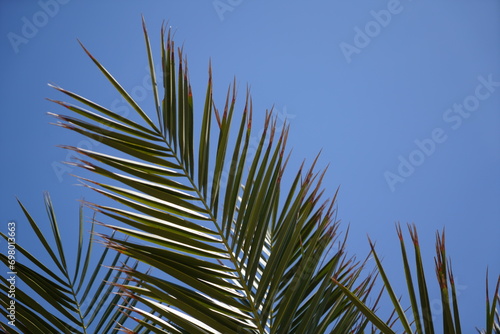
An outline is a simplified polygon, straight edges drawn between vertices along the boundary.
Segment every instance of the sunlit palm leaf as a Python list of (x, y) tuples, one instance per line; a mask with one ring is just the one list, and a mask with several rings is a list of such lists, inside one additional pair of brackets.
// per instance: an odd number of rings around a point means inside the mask
[[(136, 123), (69, 91), (56, 87), (61, 92), (95, 110), (91, 112), (65, 102), (54, 101), (85, 118), (54, 114), (61, 126), (99, 141), (125, 155), (120, 157), (75, 147), (64, 147), (96, 161), (76, 160), (74, 164), (103, 177), (108, 181), (81, 179), (86, 186), (120, 203), (120, 208), (91, 203), (87, 204), (122, 225), (103, 223), (107, 227), (131, 238), (104, 236), (108, 247), (155, 268), (152, 273), (123, 269), (140, 287), (126, 283), (119, 284), (123, 295), (138, 301), (138, 306), (123, 305), (124, 310), (132, 311), (144, 317), (137, 320), (142, 329), (154, 332), (189, 333), (325, 333), (334, 329), (363, 333), (367, 323), (355, 306), (331, 280), (334, 276), (345, 285), (357, 290), (357, 296), (364, 300), (373, 286), (373, 277), (360, 279), (362, 265), (345, 256), (345, 239), (336, 248), (338, 223), (335, 219), (335, 199), (322, 199), (321, 181), (324, 174), (314, 171), (314, 165), (304, 173), (300, 169), (287, 193), (281, 189), (287, 160), (285, 153), (288, 125), (279, 134), (271, 111), (266, 113), (264, 129), (250, 155), (252, 116), (252, 103), (248, 93), (235, 133), (231, 129), (237, 114), (235, 82), (228, 90), (225, 105), (221, 113), (213, 104), (211, 66), (200, 125), (196, 127), (193, 99), (186, 62), (181, 49), (175, 49), (170, 32), (161, 31), (161, 53), (163, 92), (157, 88), (149, 36), (143, 23), (158, 124), (154, 123), (151, 118), (86, 48), (85, 51), (103, 74), (138, 114), (145, 124)], [(230, 175), (226, 183), (223, 175)]]

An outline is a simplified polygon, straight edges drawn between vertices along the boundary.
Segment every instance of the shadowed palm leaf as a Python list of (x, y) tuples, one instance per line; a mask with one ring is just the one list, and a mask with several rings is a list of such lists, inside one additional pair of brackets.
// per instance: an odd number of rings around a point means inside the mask
[[(0, 259), (14, 274), (15, 281), (8, 281), (5, 277), (1, 276), (0, 293), (1, 310), (8, 322), (0, 322), (0, 327), (7, 333), (29, 333), (36, 334), (59, 333), (117, 333), (116, 324), (124, 321), (126, 315), (116, 305), (120, 300), (120, 296), (112, 293), (115, 288), (106, 282), (130, 281), (124, 273), (102, 266), (105, 260), (112, 266), (120, 266), (121, 261), (128, 262), (124, 256), (107, 248), (100, 251), (93, 250), (92, 231), (85, 246), (84, 239), (84, 228), (83, 207), (80, 208), (79, 221), (79, 233), (72, 243), (77, 245), (77, 253), (75, 258), (69, 259), (64, 248), (52, 202), (47, 194), (44, 199), (52, 232), (52, 238), (42, 232), (43, 224), (37, 223), (20, 201), (19, 204), (29, 223), (47, 254), (30, 253), (29, 249), (19, 244), (15, 245), (15, 264), (7, 254), (0, 254)], [(121, 299), (121, 304), (126, 305), (133, 305), (137, 302), (130, 298)], [(91, 254), (99, 258), (97, 262), (91, 262)], [(28, 261), (19, 262), (19, 254), (25, 257)], [(10, 236), (1, 233), (2, 237), (8, 242)], [(43, 264), (41, 258), (47, 259)], [(69, 268), (74, 266), (74, 272)], [(21, 285), (21, 280), (26, 287)], [(89, 326), (93, 331), (88, 331)], [(15, 311), (13, 314), (9, 308)]]
[[(132, 280), (118, 284), (122, 296), (138, 302), (133, 306), (122, 304), (122, 309), (133, 313), (141, 328), (152, 333), (363, 333), (367, 323), (355, 306), (332, 281), (331, 277), (353, 290), (359, 299), (366, 302), (373, 285), (373, 275), (360, 276), (363, 265), (345, 255), (345, 239), (340, 241), (335, 216), (335, 198), (322, 199), (321, 181), (324, 173), (314, 171), (314, 166), (298, 171), (287, 189), (283, 189), (281, 182), (286, 166), (285, 146), (288, 126), (278, 133), (272, 112), (266, 113), (264, 129), (257, 145), (251, 147), (252, 103), (248, 93), (241, 117), (237, 120), (235, 87), (229, 88), (223, 111), (219, 112), (214, 105), (212, 94), (212, 76), (210, 71), (200, 126), (196, 126), (192, 95), (186, 63), (181, 50), (176, 50), (169, 32), (161, 31), (162, 90), (158, 88), (149, 37), (143, 24), (151, 75), (157, 122), (152, 120), (102, 65), (84, 48), (88, 55), (109, 81), (142, 119), (140, 123), (124, 117), (79, 95), (59, 87), (53, 87), (77, 101), (78, 105), (53, 101), (82, 116), (79, 118), (54, 113), (59, 125), (105, 144), (119, 152), (115, 155), (74, 147), (64, 146), (84, 157), (73, 164), (104, 177), (105, 182), (81, 178), (84, 185), (118, 202), (117, 206), (87, 203), (109, 221), (104, 225), (119, 233), (102, 236), (108, 248), (119, 252), (153, 268), (150, 273), (124, 266), (116, 269)], [(133, 330), (123, 327), (123, 331), (138, 332), (137, 328)], [(223, 175), (230, 175), (226, 183)]]
[[(431, 334), (438, 333), (457, 334), (468, 333), (462, 331), (457, 296), (456, 286), (451, 266), (451, 260), (447, 259), (446, 253), (444, 232), (436, 235), (436, 246), (435, 269), (437, 280), (440, 288), (442, 311), (442, 330), (437, 329), (435, 322), (436, 316), (432, 314), (428, 291), (429, 287), (426, 281), (418, 236), (415, 225), (408, 225), (409, 231), (414, 248), (415, 258), (415, 274), (412, 274), (401, 228), (398, 224), (397, 231), (400, 240), (403, 263), (407, 286), (412, 320), (408, 320), (408, 316), (401, 305), (387, 276), (380, 260), (375, 250), (374, 244), (370, 241), (372, 252), (385, 287), (398, 316), (397, 321), (404, 329), (404, 333), (414, 334)], [(488, 289), (488, 280), (486, 280), (486, 324), (485, 329), (477, 331), (481, 334), (500, 334), (500, 297), (499, 293), (500, 285), (500, 278), (499, 276), (491, 301)], [(384, 334), (391, 334), (396, 333), (384, 323), (373, 310), (340, 283), (336, 282), (371, 322)], [(418, 287), (418, 291), (414, 284), (415, 277)]]

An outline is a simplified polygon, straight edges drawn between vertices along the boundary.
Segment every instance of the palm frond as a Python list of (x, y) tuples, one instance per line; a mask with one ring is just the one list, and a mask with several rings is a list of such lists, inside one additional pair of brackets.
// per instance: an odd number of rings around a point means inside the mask
[[(103, 264), (120, 267), (120, 261), (128, 262), (120, 253), (114, 253), (108, 248), (102, 248), (101, 255), (93, 249), (94, 223), (86, 244), (84, 240), (85, 232), (83, 206), (81, 206), (78, 218), (79, 232), (73, 243), (77, 246), (76, 257), (71, 261), (67, 258), (54, 208), (49, 195), (45, 194), (45, 205), (52, 233), (43, 232), (43, 224), (37, 222), (19, 200), (18, 202), (26, 218), (47, 255), (38, 254), (34, 255), (29, 249), (20, 244), (15, 244), (16, 260), (13, 264), (7, 255), (0, 253), (0, 259), (7, 268), (15, 268), (14, 277), (15, 289), (10, 289), (13, 282), (2, 277), (0, 286), (1, 312), (9, 320), (0, 324), (7, 333), (18, 333), (12, 328), (18, 328), (24, 333), (89, 333), (94, 332), (111, 333), (116, 326), (119, 314), (113, 313), (117, 308), (113, 287), (106, 282), (128, 279), (111, 268), (105, 268)], [(15, 313), (13, 317), (9, 318), (9, 306), (14, 302)], [(90, 259), (96, 255), (100, 255), (98, 262)], [(9, 236), (2, 233), (1, 236), (8, 242)], [(27, 261), (19, 261), (21, 254)], [(131, 300), (124, 300), (123, 303), (129, 304)], [(103, 326), (107, 326), (107, 331), (102, 330)], [(70, 263), (76, 264), (72, 270)], [(41, 258), (50, 260), (42, 262)]]
[[(143, 124), (125, 118), (77, 94), (59, 87), (54, 88), (94, 111), (60, 101), (53, 101), (79, 115), (82, 119), (53, 113), (60, 126), (101, 142), (118, 153), (110, 154), (68, 146), (63, 147), (78, 152), (83, 158), (72, 163), (101, 177), (97, 179), (80, 178), (85, 186), (117, 202), (118, 206), (106, 206), (95, 203), (87, 204), (113, 221), (101, 223), (118, 234), (103, 236), (107, 247), (154, 268), (151, 274), (125, 267), (119, 270), (131, 278), (131, 283), (118, 284), (123, 296), (137, 301), (137, 306), (122, 305), (123, 310), (137, 314), (138, 327), (153, 332), (184, 333), (328, 333), (334, 328), (362, 333), (367, 323), (353, 302), (346, 298), (341, 288), (332, 282), (331, 277), (356, 290), (359, 298), (367, 302), (367, 294), (373, 287), (373, 275), (361, 278), (363, 264), (346, 255), (345, 240), (340, 241), (336, 216), (336, 194), (330, 199), (324, 199), (321, 184), (324, 173), (315, 171), (315, 163), (307, 170), (300, 169), (286, 191), (281, 190), (287, 162), (286, 147), (288, 125), (279, 134), (272, 111), (266, 112), (263, 131), (255, 147), (251, 147), (252, 119), (252, 101), (248, 92), (238, 121), (236, 82), (229, 87), (223, 110), (219, 111), (213, 101), (212, 69), (210, 65), (204, 106), (201, 110), (201, 124), (197, 124), (186, 59), (181, 49), (175, 49), (170, 31), (161, 30), (161, 51), (162, 75), (156, 76), (150, 39), (143, 20), (143, 29), (150, 68), (157, 124), (88, 50), (84, 49), (96, 66), (138, 114)], [(163, 79), (163, 90), (157, 87), (156, 77)]]
[[(431, 312), (428, 291), (428, 287), (425, 277), (424, 267), (421, 255), (419, 239), (415, 225), (407, 225), (413, 245), (415, 257), (415, 274), (412, 274), (402, 231), (400, 225), (397, 225), (397, 232), (400, 242), (404, 269), (410, 303), (410, 311), (412, 318), (408, 318), (407, 309), (403, 308), (395, 292), (375, 249), (374, 244), (370, 241), (373, 256), (387, 292), (397, 315), (397, 322), (404, 329), (405, 333), (426, 334), (439, 333), (462, 334), (456, 288), (451, 263), (446, 254), (445, 239), (444, 231), (436, 235), (436, 249), (435, 266), (436, 278), (439, 284), (441, 296), (442, 314), (442, 330), (436, 329)], [(486, 329), (477, 331), (482, 334), (489, 334), (498, 333), (500, 322), (498, 318), (500, 277), (499, 276), (491, 304), (488, 289), (488, 279), (486, 283)], [(343, 286), (340, 282), (335, 282), (345, 292), (349, 299), (355, 303), (357, 308), (367, 317), (372, 324), (385, 334), (396, 333), (387, 326), (388, 321), (383, 320), (370, 308), (353, 294), (348, 288)], [(417, 285), (413, 284), (416, 277)]]

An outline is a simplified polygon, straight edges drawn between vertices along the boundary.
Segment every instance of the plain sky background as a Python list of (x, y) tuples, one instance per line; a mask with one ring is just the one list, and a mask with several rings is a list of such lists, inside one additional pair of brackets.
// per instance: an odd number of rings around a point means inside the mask
[[(251, 86), (256, 120), (263, 117), (265, 110), (273, 106), (280, 121), (288, 119), (291, 129), (288, 145), (293, 151), (288, 173), (293, 174), (304, 158), (310, 163), (321, 150), (320, 167), (330, 166), (323, 185), (332, 195), (340, 184), (338, 215), (345, 231), (350, 224), (349, 252), (363, 258), (368, 252), (367, 234), (374, 242), (401, 294), (404, 290), (399, 245), (394, 226), (396, 222), (417, 224), (430, 284), (435, 287), (433, 260), (435, 232), (446, 227), (448, 253), (452, 258), (458, 288), (464, 331), (469, 332), (484, 325), (485, 279), (487, 266), (493, 281), (500, 272), (500, 2), (493, 0), (426, 1), (422, 0), (380, 1), (252, 1), (248, 0), (194, 1), (94, 1), (62, 0), (22, 1), (0, 0), (1, 99), (2, 119), (0, 124), (1, 180), (0, 200), (2, 230), (11, 218), (18, 222), (18, 242), (32, 243), (27, 231), (23, 238), (25, 221), (14, 197), (19, 197), (40, 221), (46, 221), (41, 192), (50, 191), (64, 229), (70, 233), (76, 228), (78, 199), (100, 200), (95, 194), (74, 185), (76, 181), (69, 172), (54, 169), (68, 154), (55, 145), (88, 145), (84, 138), (52, 126), (47, 111), (67, 113), (44, 98), (65, 99), (46, 84), (52, 82), (81, 94), (108, 107), (123, 108), (123, 104), (78, 45), (77, 37), (144, 106), (151, 106), (152, 96), (143, 80), (148, 73), (140, 17), (145, 15), (155, 52), (159, 55), (159, 28), (165, 19), (174, 30), (177, 45), (183, 45), (189, 60), (190, 72), (198, 113), (205, 93), (208, 60), (212, 59), (216, 100), (220, 108), (228, 85), (236, 75), (240, 99), (244, 99), (246, 84)], [(434, 313), (439, 318), (438, 291), (434, 288), (432, 294)]]

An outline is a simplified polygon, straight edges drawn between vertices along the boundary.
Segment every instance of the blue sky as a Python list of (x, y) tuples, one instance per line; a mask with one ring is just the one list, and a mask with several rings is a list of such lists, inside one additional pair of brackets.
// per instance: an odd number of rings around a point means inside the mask
[[(321, 150), (320, 166), (329, 168), (324, 185), (332, 195), (340, 184), (338, 210), (345, 230), (350, 223), (349, 251), (364, 257), (368, 251), (367, 235), (377, 242), (377, 248), (395, 281), (402, 279), (400, 254), (394, 223), (417, 223), (429, 274), (432, 278), (435, 231), (446, 227), (448, 254), (452, 257), (465, 329), (470, 331), (484, 323), (484, 280), (487, 266), (492, 279), (500, 273), (500, 35), (500, 3), (494, 0), (474, 1), (426, 1), (422, 0), (358, 1), (251, 1), (247, 0), (193, 1), (109, 1), (47, 0), (24, 2), (0, 0), (1, 95), (3, 116), (0, 126), (2, 227), (9, 219), (24, 222), (14, 196), (19, 197), (40, 219), (44, 218), (42, 191), (49, 191), (67, 230), (72, 231), (71, 223), (77, 219), (78, 198), (95, 198), (95, 194), (76, 186), (70, 170), (60, 170), (59, 162), (66, 159), (68, 153), (54, 146), (61, 144), (99, 147), (52, 125), (47, 112), (62, 112), (44, 98), (63, 98), (46, 85), (51, 82), (84, 95), (108, 107), (123, 108), (123, 104), (79, 47), (77, 37), (144, 106), (151, 106), (152, 96), (143, 78), (148, 74), (140, 18), (144, 14), (157, 52), (160, 25), (164, 19), (174, 28), (177, 45), (183, 45), (188, 57), (196, 107), (200, 107), (205, 92), (208, 60), (212, 59), (216, 100), (221, 106), (227, 86), (235, 75), (242, 100), (247, 83), (251, 87), (256, 120), (274, 105), (279, 120), (287, 119), (291, 127), (288, 145), (293, 151), (289, 167), (291, 174), (304, 159), (311, 162)], [(30, 242), (28, 233), (23, 237), (21, 225), (18, 242)], [(431, 300), (439, 297), (435, 289)], [(433, 312), (440, 317), (437, 305)]]

